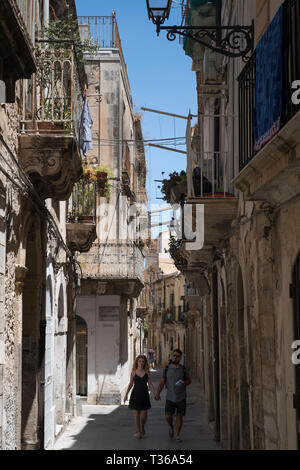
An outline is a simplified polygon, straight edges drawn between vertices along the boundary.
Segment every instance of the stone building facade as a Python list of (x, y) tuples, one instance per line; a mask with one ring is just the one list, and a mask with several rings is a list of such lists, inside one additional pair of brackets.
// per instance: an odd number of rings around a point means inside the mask
[(163, 367), (168, 363), (170, 351), (178, 348), (183, 351), (183, 363), (190, 366), (187, 342), (187, 331), (186, 327), (187, 323), (186, 319), (189, 307), (185, 300), (185, 295), (187, 292), (187, 288), (184, 277), (175, 266), (173, 261), (169, 254), (163, 253), (160, 247), (162, 240), (153, 240), (152, 247), (146, 261), (145, 281), (146, 285), (145, 290), (147, 309), (146, 321), (148, 329), (148, 350), (152, 347), (155, 352), (156, 366)]
[[(81, 293), (77, 306), (77, 318), (86, 323), (87, 341), (87, 367), (85, 375), (87, 402), (91, 404), (120, 404), (129, 380), (130, 372), (140, 339), (137, 329), (137, 301), (144, 284), (144, 248), (148, 232), (143, 233), (143, 221), (147, 215), (147, 201), (145, 189), (145, 158), (140, 118), (134, 115), (127, 70), (122, 50), (115, 13), (110, 17), (97, 17), (100, 37), (94, 34), (93, 24), (94, 18), (81, 17), (80, 24), (82, 38), (90, 38), (96, 42), (99, 40), (99, 48), (96, 53), (85, 57), (89, 86), (87, 95), (93, 124), (92, 136), (94, 149), (90, 151), (86, 163), (95, 166), (100, 165), (107, 172), (111, 190), (109, 197), (97, 196), (97, 237), (88, 253), (83, 254), (78, 258), (83, 274)], [(102, 26), (104, 31), (109, 30), (109, 36), (101, 36)]]
[[(64, 18), (71, 14), (76, 21), (75, 1), (62, 2), (55, 0), (34, 1), (9, 0), (0, 4), (0, 96), (0, 177), (1, 181), (0, 252), (0, 448), (4, 450), (23, 449), (51, 449), (56, 437), (70, 416), (74, 414), (76, 399), (74, 375), (74, 307), (79, 273), (73, 253), (70, 249), (66, 226), (66, 200), (70, 197), (74, 183), (82, 176), (82, 165), (78, 139), (78, 115), (73, 114), (74, 96), (70, 91), (82, 96), (79, 84), (83, 77), (77, 66), (71, 69), (56, 58), (61, 70), (67, 71), (62, 84), (62, 78), (46, 83), (39, 78), (45, 66), (42, 44), (38, 42), (37, 32), (52, 19)], [(68, 116), (55, 114), (49, 117), (55, 106), (47, 98), (47, 92), (55, 90), (65, 102), (63, 108)], [(74, 65), (74, 50), (70, 47), (64, 51)], [(51, 45), (48, 49), (48, 65), (52, 54)], [(77, 113), (83, 108), (78, 100)]]
[[(195, 131), (199, 141), (193, 141), (188, 164), (188, 196), (185, 203), (195, 206), (204, 206), (204, 248), (193, 250), (183, 236), (178, 250), (173, 255), (178, 269), (192, 277), (193, 286), (198, 291), (198, 310), (202, 319), (203, 333), (198, 325), (192, 334), (202, 336), (203, 352), (195, 361), (203, 364), (202, 377), (209, 421), (214, 422), (216, 439), (227, 449), (299, 449), (299, 365), (292, 362), (293, 342), (299, 339), (298, 281), (299, 258), (299, 233), (296, 214), (299, 209), (298, 172), (298, 130), (299, 108), (291, 103), (293, 81), (298, 79), (299, 58), (295, 50), (298, 34), (299, 2), (257, 0), (256, 2), (222, 2), (222, 25), (250, 25), (254, 21), (254, 49), (257, 55), (265, 33), (269, 35), (283, 8), (282, 23), (286, 62), (282, 64), (283, 83), (279, 92), (274, 94), (283, 104), (279, 129), (258, 150), (254, 151), (253, 132), (254, 108), (257, 101), (258, 63), (255, 54), (247, 58), (246, 64), (240, 59), (229, 59), (206, 48), (185, 48), (192, 58), (197, 77), (199, 119)], [(212, 189), (196, 196), (192, 170), (198, 164), (212, 184)], [(220, 178), (211, 172), (211, 159), (220, 170)], [(204, 22), (203, 10), (195, 8)], [(274, 63), (280, 60), (279, 48)]]

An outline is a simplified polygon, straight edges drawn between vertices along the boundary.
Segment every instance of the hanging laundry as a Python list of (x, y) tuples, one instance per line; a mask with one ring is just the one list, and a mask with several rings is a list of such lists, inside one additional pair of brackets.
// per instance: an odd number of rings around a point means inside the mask
[(90, 113), (88, 103), (86, 96), (84, 96), (84, 103), (83, 110), (81, 115), (80, 128), (80, 147), (82, 151), (84, 156), (86, 156), (88, 150), (93, 150), (92, 135), (91, 128), (93, 124), (93, 122)]

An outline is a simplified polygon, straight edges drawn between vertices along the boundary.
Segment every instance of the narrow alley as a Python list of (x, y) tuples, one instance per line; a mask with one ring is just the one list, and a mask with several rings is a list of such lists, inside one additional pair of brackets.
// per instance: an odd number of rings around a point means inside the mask
[[(82, 415), (74, 418), (57, 440), (53, 450), (184, 450), (215, 450), (219, 449), (213, 438), (213, 434), (206, 420), (203, 398), (198, 383), (194, 380), (187, 390), (187, 411), (181, 434), (183, 443), (178, 443), (169, 438), (167, 425), (164, 416), (164, 408), (166, 391), (164, 389), (161, 395), (161, 401), (155, 401), (151, 392), (151, 409), (148, 413), (148, 418), (145, 437), (140, 441), (134, 437), (135, 429), (133, 414), (128, 408), (128, 404), (120, 406), (110, 406), (82, 405)], [(152, 381), (156, 390), (162, 373), (162, 368), (151, 372)]]
[[(217, 450), (216, 458), (231, 451), (300, 450), (300, 0), (0, 0), (0, 451), (101, 450), (111, 454), (178, 453)], [(168, 436), (172, 413), (185, 414), (182, 430), (178, 419), (175, 439)], [(169, 389), (160, 396), (162, 375)], [(144, 435), (145, 409), (149, 412)]]

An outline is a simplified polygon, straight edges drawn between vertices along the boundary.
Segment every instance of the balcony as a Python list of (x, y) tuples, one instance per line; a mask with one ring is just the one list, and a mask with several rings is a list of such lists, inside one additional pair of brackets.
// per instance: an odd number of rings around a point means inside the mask
[[(186, 205), (192, 206), (193, 210), (192, 222), (197, 234), (197, 226), (196, 211), (198, 205), (204, 205), (204, 244), (202, 250), (187, 250), (191, 251), (190, 256), (194, 257), (192, 252), (197, 251), (195, 261), (206, 263), (210, 260), (212, 250), (220, 245), (220, 243), (231, 230), (231, 224), (237, 215), (238, 199), (232, 195), (223, 197), (191, 197), (186, 199)], [(186, 250), (187, 243), (191, 247), (191, 242), (185, 241), (184, 242)]]
[[(282, 81), (281, 92), (276, 91), (274, 83), (268, 94), (275, 97), (274, 106), (281, 106), (280, 120), (272, 127), (271, 132), (267, 132), (260, 137), (257, 133), (256, 117), (259, 110), (256, 105), (260, 88), (260, 70), (258, 65), (257, 48), (251, 59), (244, 68), (239, 78), (240, 112), (240, 151), (239, 173), (233, 182), (234, 186), (244, 193), (244, 200), (266, 201), (272, 204), (281, 204), (299, 194), (300, 156), (300, 136), (299, 132), (300, 120), (300, 110), (299, 105), (294, 105), (292, 101), (292, 83), (300, 78), (300, 66), (298, 45), (300, 40), (300, 12), (299, 3), (286, 0), (283, 4), (283, 42), (282, 46), (285, 53), (285, 59), (277, 64)], [(265, 33), (269, 34), (270, 26)], [(270, 119), (271, 114), (265, 117)]]
[(170, 324), (176, 321), (176, 308), (177, 307), (174, 306), (170, 307), (162, 312), (162, 321), (163, 325), (168, 324)]
[(96, 228), (96, 182), (85, 180), (83, 177), (79, 182), (75, 183), (71, 197), (67, 203), (67, 222), (66, 226), (67, 232), (67, 243), (69, 248), (73, 253), (77, 251), (84, 253), (89, 251), (93, 243), (97, 239)]
[(181, 307), (178, 307), (178, 314), (177, 321), (180, 323), (186, 324), (186, 312), (181, 310)]
[(118, 29), (117, 21), (115, 12), (110, 16), (78, 16), (79, 27), (81, 39), (86, 40), (90, 40), (99, 46), (99, 49), (117, 49), (119, 53), (124, 78), (128, 91), (130, 90), (127, 68), (122, 49), (121, 41)]
[[(211, 262), (212, 258), (212, 250), (219, 246), (231, 229), (231, 224), (237, 215), (238, 199), (234, 194), (233, 190), (230, 184), (229, 165), (229, 158), (227, 152), (215, 151), (209, 151), (200, 153), (199, 164), (192, 169), (189, 163), (187, 172), (188, 178), (188, 195), (182, 207), (182, 234), (179, 252), (176, 254), (185, 260), (185, 270), (191, 270), (203, 267)], [(197, 241), (204, 237), (204, 243), (202, 249), (193, 246), (193, 235)], [(213, 126), (208, 135), (214, 135), (215, 129)]]
[(28, 88), (24, 92), (22, 104), (22, 115), (19, 139), (20, 155), (20, 163), (32, 182), (41, 199), (54, 198), (58, 200), (67, 200), (71, 195), (74, 183), (82, 176), (82, 167), (79, 146), (79, 126), (83, 103), (83, 91), (74, 46), (70, 43), (53, 42), (50, 47), (48, 43), (39, 46), (36, 51), (37, 71)]
[(140, 250), (135, 243), (127, 241), (121, 242), (109, 242), (96, 245), (94, 244), (91, 250), (87, 253), (79, 258), (83, 273), (83, 278), (86, 284), (90, 282), (98, 286), (95, 291), (100, 295), (106, 294), (117, 295), (127, 295), (137, 298), (144, 286), (144, 258)]
[(27, 0), (26, 3), (22, 0), (8, 0), (0, 2), (0, 80), (4, 80), (6, 93), (5, 102), (15, 102), (15, 82), (20, 79), (26, 78), (30, 78), (36, 69), (36, 63), (34, 55), (34, 46), (35, 10), (33, 0)]

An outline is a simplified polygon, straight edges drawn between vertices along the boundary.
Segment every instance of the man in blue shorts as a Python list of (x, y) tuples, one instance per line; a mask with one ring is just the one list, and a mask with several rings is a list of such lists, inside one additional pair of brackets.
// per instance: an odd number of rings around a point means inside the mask
[[(173, 352), (172, 361), (164, 368), (163, 376), (160, 381), (157, 392), (155, 396), (155, 400), (160, 400), (160, 394), (165, 385), (167, 390), (165, 409), (165, 414), (166, 420), (169, 426), (169, 435), (171, 438), (175, 437), (176, 442), (181, 442), (180, 433), (183, 422), (183, 416), (185, 416), (186, 408), (186, 387), (192, 382), (184, 366), (180, 364), (182, 356), (182, 351), (176, 348)], [(173, 417), (176, 411), (175, 435), (174, 436)]]

